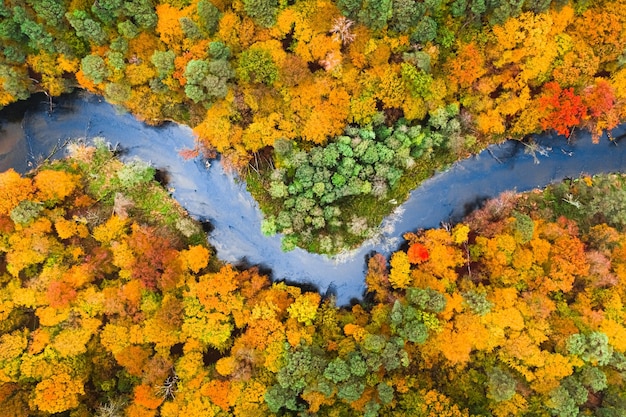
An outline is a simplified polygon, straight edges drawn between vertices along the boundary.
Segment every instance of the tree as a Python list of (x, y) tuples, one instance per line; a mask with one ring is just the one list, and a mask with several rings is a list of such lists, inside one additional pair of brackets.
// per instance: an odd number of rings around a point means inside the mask
[(516, 381), (510, 373), (498, 367), (489, 372), (488, 389), (487, 397), (497, 402), (510, 400), (516, 394)]
[(184, 16), (179, 18), (179, 24), (184, 34), (186, 39), (197, 41), (204, 38), (204, 36), (199, 27), (194, 20), (186, 16)]
[(545, 114), (541, 121), (542, 129), (547, 129), (552, 128), (562, 135), (568, 135), (571, 128), (580, 124), (587, 110), (583, 102), (581, 97), (575, 94), (573, 88), (562, 89), (556, 82), (549, 82), (544, 87), (544, 94), (539, 99), (540, 110)]
[(380, 1), (368, 0), (364, 0), (361, 5), (358, 14), (359, 21), (374, 30), (382, 30), (387, 24), (388, 20), (392, 17), (393, 11), (393, 4), (392, 0), (384, 0)]
[(200, 0), (197, 4), (197, 13), (199, 20), (200, 26), (210, 37), (214, 34), (218, 27), (219, 22), (221, 15), (220, 11), (210, 1), (206, 0)]
[(44, 202), (51, 200), (55, 202), (61, 201), (73, 193), (76, 188), (79, 184), (79, 176), (62, 171), (46, 169), (41, 169), (34, 178), (34, 185), (38, 188), (37, 195), (41, 202)]
[(57, 27), (61, 24), (66, 10), (64, 4), (60, 2), (53, 0), (43, 0), (39, 1), (31, 0), (27, 2), (33, 7), (33, 8), (38, 16), (49, 26), (53, 27)]
[(581, 333), (571, 335), (567, 340), (567, 349), (570, 354), (580, 356), (584, 361), (593, 364), (591, 365), (603, 366), (608, 364), (613, 353), (613, 349), (609, 342), (608, 337), (603, 332), (592, 332), (586, 335)]
[(95, 16), (103, 23), (108, 26), (115, 22), (120, 16), (123, 9), (123, 0), (99, 0), (92, 5), (91, 9)]
[(427, 42), (432, 41), (436, 38), (437, 34), (438, 28), (437, 22), (429, 16), (424, 16), (418, 23), (415, 29), (411, 34), (411, 41), (418, 43), (423, 43)]
[(35, 190), (31, 180), (27, 178), (23, 178), (12, 169), (10, 169), (0, 174), (0, 190), (3, 197), (0, 201), (0, 215), (8, 215), (22, 201), (30, 199)]
[(139, 34), (139, 30), (135, 24), (130, 20), (125, 20), (118, 23), (117, 27), (119, 32), (124, 38), (129, 39), (133, 39)]
[(182, 46), (182, 42), (185, 36), (180, 23), (180, 19), (184, 17), (185, 13), (184, 11), (165, 3), (157, 6), (156, 11), (158, 18), (156, 29), (160, 39), (166, 44), (168, 48), (176, 48), (178, 51)]
[(215, 99), (224, 97), (227, 93), (227, 80), (233, 75), (227, 62), (216, 64), (217, 61), (208, 62), (204, 60), (192, 60), (187, 63), (184, 75), (187, 81), (185, 88), (185, 94), (195, 102), (207, 101), (214, 101)]
[(85, 394), (83, 381), (62, 371), (40, 382), (35, 386), (33, 404), (40, 410), (47, 413), (58, 413), (73, 409), (78, 406), (80, 397)]
[(29, 19), (25, 19), (20, 25), (20, 29), (24, 35), (26, 35), (29, 39), (28, 45), (33, 49), (38, 50), (43, 50), (47, 52), (52, 53), (56, 51), (52, 36), (46, 31), (42, 25)]
[(86, 77), (95, 84), (99, 84), (103, 82), (109, 75), (109, 71), (106, 64), (104, 60), (101, 56), (97, 55), (90, 54), (81, 60), (81, 69)]
[(299, 322), (307, 325), (311, 325), (316, 317), (317, 311), (321, 298), (318, 293), (307, 293), (296, 298), (296, 300), (288, 307), (289, 316), (296, 319)]
[(413, 243), (409, 248), (407, 252), (408, 259), (410, 263), (414, 264), (418, 264), (423, 262), (427, 260), (429, 256), (427, 248), (423, 245), (419, 243)]
[(116, 104), (122, 104), (128, 101), (131, 97), (131, 88), (128, 84), (122, 83), (107, 83), (104, 88), (104, 92), (107, 99)]
[(127, 16), (130, 16), (139, 27), (146, 29), (152, 29), (156, 26), (158, 19), (157, 15), (151, 0), (131, 0), (124, 2), (124, 10)]
[(95, 43), (97, 45), (103, 45), (108, 40), (108, 36), (99, 23), (91, 19), (85, 11), (81, 10), (73, 10), (75, 11), (65, 13), (65, 16), (76, 32), (77, 35), (84, 38), (88, 41)]
[(329, 380), (336, 384), (345, 381), (349, 379), (351, 374), (349, 366), (342, 358), (336, 358), (329, 363), (324, 371), (324, 377)]
[(256, 23), (264, 27), (272, 27), (276, 22), (276, 17), (279, 5), (278, 0), (243, 0), (244, 9), (248, 16), (254, 19)]
[(614, 91), (611, 85), (605, 79), (598, 79), (595, 84), (584, 89), (582, 96), (583, 105), (587, 107), (589, 119), (587, 122), (590, 126), (594, 142), (598, 142), (600, 137), (604, 131), (609, 131), (617, 126), (619, 118), (615, 108), (616, 100)]
[(402, 252), (397, 252), (392, 255), (390, 262), (391, 269), (389, 276), (389, 281), (392, 287), (396, 289), (403, 289), (409, 286), (411, 282), (410, 273), (410, 266), (409, 259), (406, 253)]
[(246, 82), (257, 83), (263, 83), (267, 85), (272, 85), (278, 78), (278, 69), (272, 58), (271, 54), (267, 50), (259, 48), (250, 48), (243, 52), (240, 56), (237, 70), (237, 74), (240, 79)]
[(389, 23), (390, 28), (400, 33), (407, 32), (410, 28), (415, 26), (425, 12), (423, 3), (418, 3), (408, 0), (393, 0), (392, 5), (392, 10), (393, 10), (391, 19)]
[(486, 73), (485, 64), (485, 59), (483, 54), (478, 48), (474, 42), (465, 44), (460, 47), (455, 58), (449, 61), (450, 74), (450, 78), (464, 88), (468, 88), (478, 79)]

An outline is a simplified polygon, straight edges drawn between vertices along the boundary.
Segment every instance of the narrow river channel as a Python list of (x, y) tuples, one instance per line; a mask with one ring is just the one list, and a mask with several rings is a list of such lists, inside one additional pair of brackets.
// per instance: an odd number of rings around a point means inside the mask
[[(81, 139), (89, 142), (95, 137), (103, 137), (114, 146), (122, 148), (122, 160), (137, 158), (151, 162), (154, 167), (168, 174), (168, 185), (174, 196), (194, 218), (210, 222), (213, 228), (208, 237), (221, 259), (237, 264), (257, 265), (270, 271), (273, 279), (314, 285), (322, 292), (336, 293), (338, 305), (363, 296), (366, 259), (374, 250), (387, 255), (401, 245), (403, 233), (421, 228), (437, 227), (443, 222), (454, 222), (489, 198), (508, 190), (526, 191), (567, 177), (621, 171), (625, 168), (626, 144), (618, 140), (611, 142), (603, 137), (599, 144), (592, 144), (588, 134), (578, 132), (569, 144), (565, 138), (547, 135), (535, 138), (538, 148), (534, 156), (526, 152), (527, 146), (517, 141), (508, 141), (458, 163), (427, 181), (411, 193), (410, 198), (383, 222), (380, 234), (354, 251), (332, 258), (314, 254), (298, 249), (287, 253), (281, 252), (280, 236), (266, 237), (260, 232), (261, 214), (256, 203), (242, 184), (231, 174), (225, 173), (219, 161), (212, 161), (210, 166), (200, 159), (185, 161), (179, 154), (180, 150), (194, 147), (194, 138), (190, 128), (172, 123), (157, 127), (147, 126), (130, 115), (107, 103), (100, 97), (81, 92), (55, 99), (54, 110), (50, 112), (47, 100), (40, 95), (0, 110), (0, 172), (12, 167), (19, 172), (28, 171), (68, 139)], [(626, 125), (613, 132), (614, 138), (626, 134)], [(63, 157), (65, 152), (61, 149), (53, 157)]]

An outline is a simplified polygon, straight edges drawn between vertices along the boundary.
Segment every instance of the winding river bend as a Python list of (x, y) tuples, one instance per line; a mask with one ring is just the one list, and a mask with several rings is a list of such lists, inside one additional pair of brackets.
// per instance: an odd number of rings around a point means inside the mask
[[(245, 188), (233, 175), (225, 172), (218, 160), (208, 165), (202, 160), (184, 160), (177, 152), (194, 146), (194, 136), (188, 127), (171, 123), (152, 128), (107, 103), (100, 97), (81, 92), (55, 99), (54, 111), (50, 112), (47, 100), (39, 95), (0, 111), (0, 172), (12, 167), (19, 172), (26, 172), (56, 149), (54, 157), (62, 157), (64, 151), (57, 148), (68, 139), (81, 138), (88, 142), (99, 135), (123, 150), (122, 159), (139, 158), (152, 163), (155, 168), (167, 172), (170, 188), (174, 197), (197, 219), (210, 222), (213, 228), (208, 238), (222, 260), (259, 266), (271, 270), (273, 279), (314, 285), (322, 292), (336, 293), (338, 304), (346, 304), (353, 298), (360, 298), (365, 290), (364, 277), (367, 256), (375, 251), (388, 255), (401, 244), (403, 233), (421, 228), (437, 227), (442, 222), (454, 222), (485, 200), (507, 190), (527, 191), (567, 177), (621, 171), (626, 157), (626, 143), (610, 142), (604, 137), (598, 145), (593, 145), (588, 134), (581, 133), (569, 144), (564, 137), (544, 135), (535, 139), (539, 147), (534, 155), (527, 154), (525, 144), (514, 141), (492, 146), (480, 154), (462, 161), (427, 181), (411, 193), (410, 198), (382, 223), (380, 234), (352, 252), (332, 258), (309, 253), (300, 249), (287, 253), (281, 252), (280, 236), (266, 237), (259, 232), (262, 217), (257, 205)], [(612, 132), (615, 138), (626, 134), (626, 124)]]

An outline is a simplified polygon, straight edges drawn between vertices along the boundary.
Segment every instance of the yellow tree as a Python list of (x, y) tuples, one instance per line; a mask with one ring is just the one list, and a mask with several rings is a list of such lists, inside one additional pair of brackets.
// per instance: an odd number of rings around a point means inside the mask
[(21, 201), (30, 199), (35, 191), (31, 180), (27, 178), (23, 178), (12, 169), (10, 169), (0, 174), (0, 194), (3, 198), (0, 198), (0, 215), (8, 215)]
[(409, 259), (406, 253), (401, 251), (398, 251), (393, 254), (390, 261), (390, 265), (389, 282), (394, 289), (404, 289), (411, 285), (410, 268), (410, 264)]
[(55, 170), (43, 169), (38, 172), (34, 179), (34, 183), (37, 188), (37, 197), (42, 201), (49, 201), (60, 202), (72, 193), (80, 184), (78, 175), (71, 174), (65, 171), (59, 171)]
[(79, 404), (81, 398), (85, 393), (83, 381), (76, 377), (62, 371), (42, 381), (37, 384), (34, 390), (34, 397), (32, 401), (33, 406), (46, 413), (59, 413), (76, 408)]

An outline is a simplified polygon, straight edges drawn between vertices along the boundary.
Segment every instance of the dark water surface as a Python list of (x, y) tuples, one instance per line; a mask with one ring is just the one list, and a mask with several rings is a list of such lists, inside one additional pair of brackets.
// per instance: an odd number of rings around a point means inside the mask
[[(626, 143), (610, 142), (604, 137), (598, 145), (593, 145), (588, 134), (580, 134), (571, 144), (561, 137), (546, 135), (536, 138), (539, 148), (534, 157), (526, 152), (527, 146), (514, 140), (493, 146), (478, 155), (459, 162), (446, 171), (437, 175), (412, 192), (409, 199), (382, 223), (379, 236), (364, 243), (359, 249), (333, 258), (312, 254), (299, 249), (287, 253), (281, 252), (280, 236), (266, 237), (259, 232), (262, 216), (255, 201), (233, 175), (224, 172), (219, 161), (213, 161), (208, 169), (204, 161), (198, 159), (186, 161), (177, 153), (181, 150), (194, 147), (194, 136), (188, 127), (171, 123), (158, 127), (147, 126), (128, 114), (121, 112), (98, 96), (81, 93), (56, 99), (54, 111), (50, 114), (47, 100), (39, 96), (0, 111), (0, 171), (12, 168), (25, 173), (68, 139), (82, 138), (88, 142), (99, 136), (124, 150), (122, 159), (140, 158), (151, 163), (156, 168), (167, 172), (173, 196), (197, 219), (210, 222), (213, 228), (208, 238), (222, 260), (260, 266), (272, 270), (272, 278), (314, 285), (322, 292), (336, 292), (338, 304), (347, 304), (351, 298), (359, 298), (363, 295), (366, 257), (374, 251), (388, 255), (401, 244), (403, 233), (421, 228), (437, 227), (443, 222), (456, 221), (487, 199), (507, 190), (526, 191), (568, 177), (578, 177), (581, 173), (590, 174), (623, 171)], [(626, 133), (625, 125), (612, 133), (615, 138)], [(53, 156), (62, 157), (65, 151), (60, 150)]]

